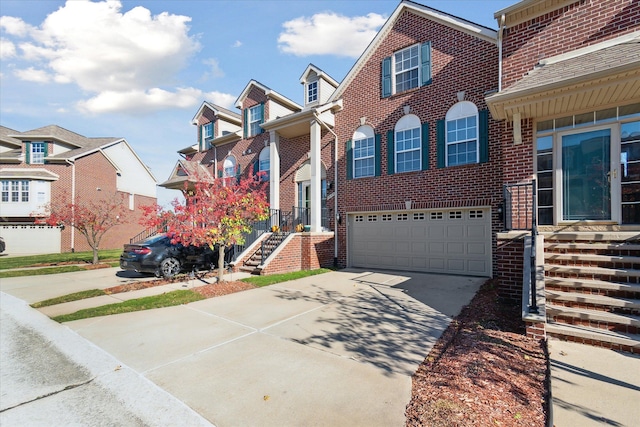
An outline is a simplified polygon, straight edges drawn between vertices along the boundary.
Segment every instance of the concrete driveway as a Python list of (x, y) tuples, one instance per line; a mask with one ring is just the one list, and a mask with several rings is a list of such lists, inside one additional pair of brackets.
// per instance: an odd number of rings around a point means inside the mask
[(65, 325), (183, 402), (217, 426), (280, 426), (299, 425), (404, 426), (404, 409), (410, 398), (412, 375), (451, 320), (472, 297), (485, 279), (465, 277), (408, 273), (404, 274), (353, 270), (343, 270), (176, 307), (70, 322)]

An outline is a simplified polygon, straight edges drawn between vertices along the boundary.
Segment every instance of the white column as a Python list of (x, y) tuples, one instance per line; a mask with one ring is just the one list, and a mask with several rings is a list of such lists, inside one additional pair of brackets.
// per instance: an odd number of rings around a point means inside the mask
[(321, 125), (316, 120), (312, 120), (310, 130), (310, 162), (311, 166), (310, 201), (310, 232), (318, 232), (322, 230), (321, 221), (321, 170)]
[(270, 131), (270, 209), (280, 209), (280, 167), (279, 144), (279, 135), (274, 131)]

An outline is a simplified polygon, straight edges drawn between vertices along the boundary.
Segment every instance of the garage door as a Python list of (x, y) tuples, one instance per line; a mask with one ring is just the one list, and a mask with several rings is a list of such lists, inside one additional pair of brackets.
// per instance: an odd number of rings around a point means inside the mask
[(476, 209), (455, 209), (367, 213), (349, 215), (349, 233), (348, 237), (349, 265), (354, 267), (388, 269), (491, 277), (491, 224), (489, 208)]

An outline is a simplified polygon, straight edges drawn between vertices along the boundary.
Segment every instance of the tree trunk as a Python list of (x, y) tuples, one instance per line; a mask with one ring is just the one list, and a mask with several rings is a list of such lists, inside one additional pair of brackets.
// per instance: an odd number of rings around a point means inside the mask
[(219, 245), (218, 269), (218, 283), (223, 282), (224, 278), (224, 268), (225, 250), (225, 246), (223, 245)]
[(92, 248), (93, 252), (93, 259), (92, 264), (98, 264), (99, 261), (98, 250), (97, 248)]

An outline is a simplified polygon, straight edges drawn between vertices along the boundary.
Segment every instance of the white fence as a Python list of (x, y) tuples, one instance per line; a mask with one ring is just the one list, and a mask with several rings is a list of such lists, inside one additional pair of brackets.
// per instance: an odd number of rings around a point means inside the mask
[(45, 225), (21, 224), (5, 224), (0, 225), (0, 236), (4, 238), (6, 246), (4, 254), (9, 254), (13, 255), (20, 254), (26, 255), (37, 254), (61, 253), (61, 231), (59, 227), (53, 227)]

